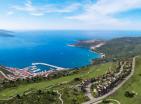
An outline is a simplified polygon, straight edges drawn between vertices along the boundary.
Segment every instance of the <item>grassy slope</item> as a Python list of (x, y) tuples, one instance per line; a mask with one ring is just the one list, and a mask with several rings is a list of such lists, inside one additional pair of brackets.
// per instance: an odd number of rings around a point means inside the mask
[[(137, 57), (139, 58), (136, 58), (136, 63), (135, 72), (132, 78), (130, 79), (129, 80), (126, 84), (125, 82), (125, 85), (124, 85), (115, 93), (111, 96), (109, 98), (115, 99), (121, 102), (121, 104), (141, 104), (141, 57)], [(136, 97), (130, 98), (124, 96), (125, 92), (126, 91), (134, 91), (138, 94), (135, 96)]]
[(13, 99), (6, 101), (0, 101), (0, 104), (61, 104), (60, 99), (59, 101), (59, 96), (55, 91), (52, 95), (52, 91), (51, 93), (47, 92), (37, 93), (39, 92), (33, 92), (35, 93), (31, 93), (25, 96), (22, 96), (20, 99), (16, 97)]
[(79, 77), (84, 78), (89, 78), (97, 76), (104, 74), (107, 69), (114, 64), (110, 63), (106, 63), (108, 64), (103, 64), (96, 66), (91, 66), (88, 68), (81, 69), (79, 73), (77, 74), (65, 77), (64, 77), (57, 79), (49, 81), (45, 81), (37, 83), (24, 85), (21, 85), (17, 87), (13, 88), (8, 88), (0, 92), (0, 99), (5, 99), (11, 96), (15, 96), (17, 94), (21, 94), (28, 90), (33, 89), (42, 89), (53, 86), (60, 84), (63, 82), (67, 82), (71, 81), (75, 78)]

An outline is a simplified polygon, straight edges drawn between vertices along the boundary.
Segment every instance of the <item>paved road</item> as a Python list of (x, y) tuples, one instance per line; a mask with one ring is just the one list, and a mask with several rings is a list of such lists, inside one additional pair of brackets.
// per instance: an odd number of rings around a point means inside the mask
[(85, 96), (88, 96), (89, 99), (92, 100), (97, 98), (94, 98), (91, 92), (91, 89), (92, 83), (88, 85), (86, 89), (87, 92), (86, 92)]
[(118, 90), (127, 80), (131, 78), (134, 73), (135, 67), (135, 58), (137, 57), (134, 57), (132, 63), (132, 70), (129, 76), (126, 77), (124, 81), (123, 81), (116, 87), (108, 93), (103, 96), (102, 96), (98, 98), (94, 98), (91, 93), (90, 90), (91, 84), (88, 86), (86, 90), (88, 91), (86, 95), (89, 97), (90, 101), (82, 103), (85, 104), (97, 104), (101, 102), (102, 102), (103, 99), (109, 96)]
[(60, 100), (62, 104), (64, 104), (64, 102), (62, 98), (62, 94), (58, 92), (60, 91), (57, 90), (57, 94), (59, 94), (59, 100)]

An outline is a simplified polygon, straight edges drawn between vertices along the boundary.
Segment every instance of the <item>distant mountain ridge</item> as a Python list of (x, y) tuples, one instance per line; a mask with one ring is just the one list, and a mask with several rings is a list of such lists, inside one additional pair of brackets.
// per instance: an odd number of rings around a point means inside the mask
[(0, 37), (14, 37), (13, 33), (15, 32), (11, 31), (0, 29)]

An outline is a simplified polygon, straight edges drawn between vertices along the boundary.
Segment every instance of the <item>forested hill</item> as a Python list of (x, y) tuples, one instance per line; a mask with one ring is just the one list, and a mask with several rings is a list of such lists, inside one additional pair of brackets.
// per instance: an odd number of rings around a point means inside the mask
[(106, 44), (96, 49), (96, 51), (103, 53), (107, 54), (106, 55), (106, 56), (111, 57), (119, 57), (130, 56), (134, 56), (140, 54), (141, 54), (141, 37), (125, 37), (123, 38), (118, 38), (107, 41)]

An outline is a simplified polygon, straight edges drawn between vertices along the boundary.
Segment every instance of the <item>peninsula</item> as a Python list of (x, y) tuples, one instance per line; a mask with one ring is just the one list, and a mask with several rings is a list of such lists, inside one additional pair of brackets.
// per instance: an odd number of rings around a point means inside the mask
[(105, 41), (97, 40), (78, 40), (76, 43), (72, 44), (70, 44), (70, 46), (81, 47), (88, 48), (95, 49), (99, 47), (100, 47), (105, 44)]

